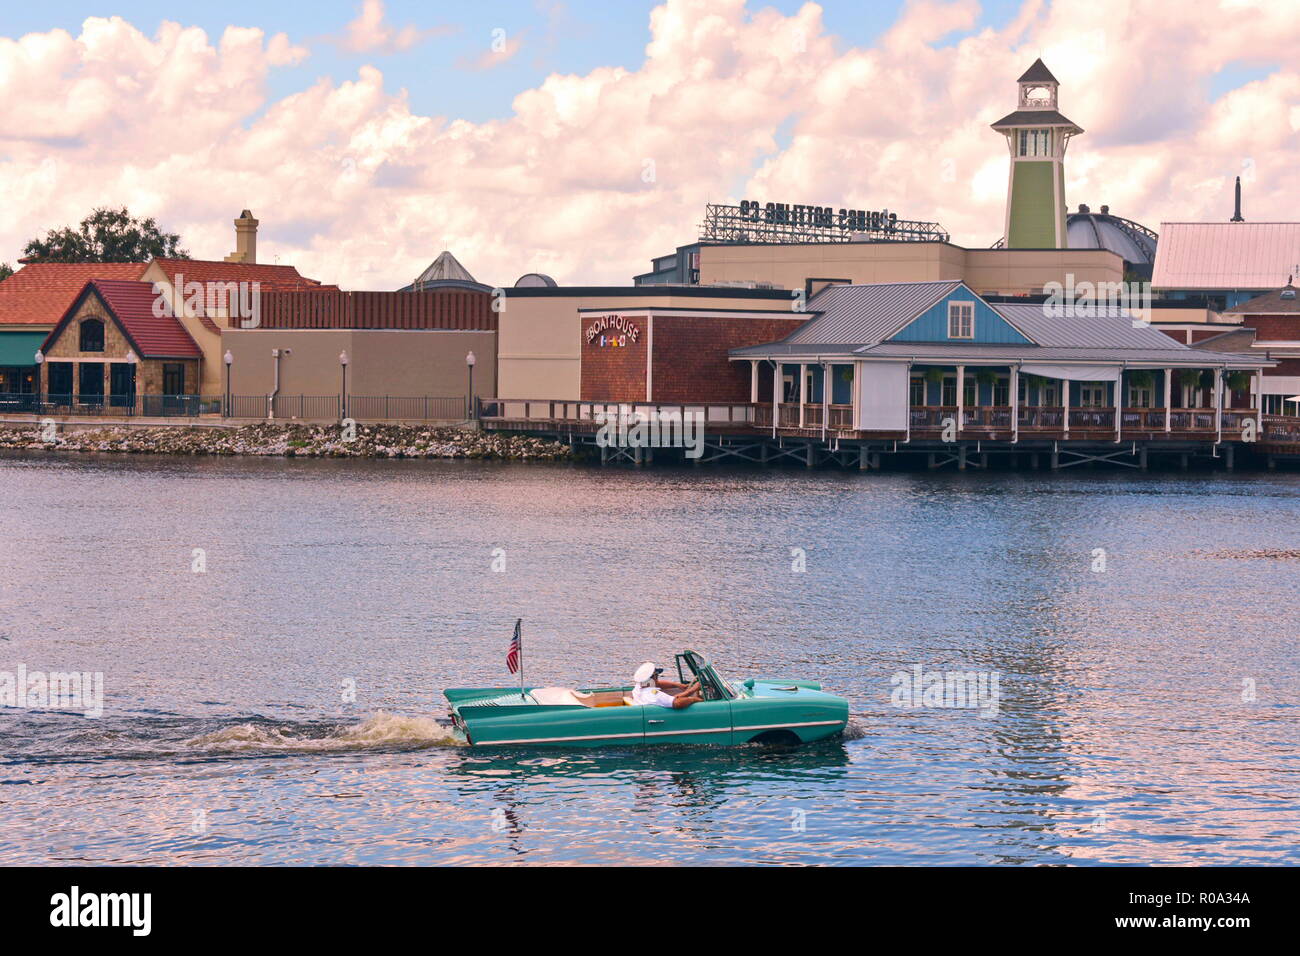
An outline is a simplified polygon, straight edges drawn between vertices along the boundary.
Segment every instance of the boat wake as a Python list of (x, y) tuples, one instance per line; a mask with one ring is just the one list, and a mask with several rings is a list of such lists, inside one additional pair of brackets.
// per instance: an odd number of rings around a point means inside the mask
[(269, 722), (241, 723), (185, 740), (186, 748), (213, 752), (321, 752), (362, 750), (383, 748), (416, 749), (461, 745), (449, 727), (431, 718), (395, 715), (380, 711), (358, 724), (336, 725), (288, 725)]
[(848, 721), (842, 733), (842, 739), (847, 740), (856, 740), (867, 736), (869, 729), (865, 719), (851, 716)]

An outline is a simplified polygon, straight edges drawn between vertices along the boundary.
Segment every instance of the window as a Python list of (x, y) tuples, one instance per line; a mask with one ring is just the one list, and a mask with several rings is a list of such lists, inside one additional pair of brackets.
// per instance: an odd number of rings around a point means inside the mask
[(956, 380), (955, 375), (945, 376), (942, 382), (941, 393), (941, 406), (953, 407), (957, 406)]
[(1133, 408), (1149, 408), (1153, 407), (1153, 391), (1151, 387), (1130, 385), (1129, 390), (1128, 403), (1128, 407)]
[(1018, 157), (1051, 157), (1051, 131), (1047, 129), (1021, 129), (1019, 133), (1018, 148)]
[(950, 302), (948, 306), (948, 338), (953, 339), (973, 339), (974, 311), (974, 302)]
[(83, 352), (104, 352), (104, 324), (100, 319), (89, 318), (81, 322), (79, 332), (79, 349)]
[(47, 392), (50, 397), (50, 401), (56, 404), (70, 404), (73, 387), (73, 363), (67, 362), (51, 362), (46, 364), (47, 372)]
[(135, 397), (135, 365), (127, 363), (111, 363), (110, 368), (110, 405), (117, 407), (130, 407), (134, 405)]
[(912, 376), (910, 380), (909, 402), (911, 406), (917, 407), (926, 405), (926, 384), (923, 377), (919, 376)]
[(185, 365), (180, 363), (164, 363), (163, 368), (163, 395), (185, 395)]
[(1080, 407), (1103, 407), (1106, 403), (1106, 385), (1098, 383), (1083, 383), (1080, 387)]
[(1005, 407), (1010, 405), (1010, 389), (1009, 376), (999, 376), (993, 387), (993, 406)]
[(971, 374), (964, 375), (963, 402), (964, 407), (971, 408), (979, 405), (978, 396), (979, 391), (977, 382)]
[(103, 403), (105, 381), (104, 383), (105, 368), (103, 362), (83, 362), (78, 364), (78, 396), (80, 404), (99, 405)]
[(1046, 407), (1062, 407), (1059, 382), (1051, 381), (1039, 388), (1039, 405)]
[(1017, 379), (1018, 383), (1017, 392), (1017, 405), (1024, 406), (1028, 405), (1028, 385), (1025, 375), (1019, 375)]

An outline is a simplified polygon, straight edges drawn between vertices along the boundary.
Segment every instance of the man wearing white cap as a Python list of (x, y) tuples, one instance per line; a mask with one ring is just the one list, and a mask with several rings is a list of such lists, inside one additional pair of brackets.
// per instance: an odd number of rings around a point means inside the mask
[(695, 681), (688, 685), (661, 678), (662, 669), (656, 667), (654, 662), (646, 661), (635, 672), (631, 696), (634, 705), (657, 705), (662, 707), (679, 709), (687, 707), (702, 700), (699, 682)]

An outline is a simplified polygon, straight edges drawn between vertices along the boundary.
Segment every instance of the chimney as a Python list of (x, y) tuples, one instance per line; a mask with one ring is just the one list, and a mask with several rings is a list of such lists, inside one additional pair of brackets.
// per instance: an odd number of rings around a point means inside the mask
[(250, 211), (245, 209), (234, 222), (236, 233), (236, 250), (225, 259), (226, 262), (256, 264), (257, 260), (257, 230), (260, 222), (255, 219)]
[(1241, 178), (1237, 175), (1235, 183), (1235, 210), (1234, 215), (1231, 220), (1233, 222), (1245, 222), (1241, 210)]

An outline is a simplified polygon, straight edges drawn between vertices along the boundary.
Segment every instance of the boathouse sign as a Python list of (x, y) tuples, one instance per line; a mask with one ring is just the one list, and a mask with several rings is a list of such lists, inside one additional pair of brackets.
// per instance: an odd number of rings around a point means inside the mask
[(588, 344), (595, 344), (599, 347), (624, 347), (638, 342), (640, 331), (636, 324), (625, 317), (617, 315), (609, 315), (596, 318), (586, 330), (586, 339)]

